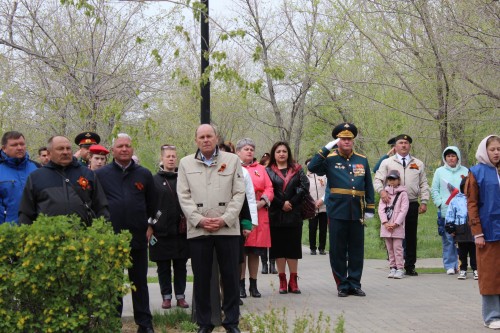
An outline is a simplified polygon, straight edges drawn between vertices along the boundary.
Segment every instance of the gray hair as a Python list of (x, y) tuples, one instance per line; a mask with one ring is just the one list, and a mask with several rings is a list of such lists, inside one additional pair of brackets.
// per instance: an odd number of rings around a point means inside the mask
[(128, 134), (124, 133), (118, 133), (115, 139), (114, 137), (112, 141), (112, 145), (113, 147), (116, 140), (121, 138), (125, 138), (131, 141), (132, 141), (132, 139)]
[(243, 147), (247, 146), (247, 145), (252, 147), (255, 149), (256, 146), (254, 141), (252, 139), (248, 138), (243, 138), (238, 141), (236, 145), (236, 151), (240, 151)]

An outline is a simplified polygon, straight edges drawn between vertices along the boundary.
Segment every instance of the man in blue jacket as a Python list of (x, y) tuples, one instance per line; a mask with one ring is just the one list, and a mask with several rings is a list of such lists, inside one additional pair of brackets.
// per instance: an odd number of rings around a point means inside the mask
[(19, 223), (18, 214), (19, 207), (24, 187), (30, 173), (36, 170), (40, 165), (30, 159), (26, 149), (26, 144), (25, 139), (22, 133), (15, 131), (11, 131), (4, 133), (1, 140), (0, 163), (0, 225), (6, 222)]
[(102, 188), (94, 173), (86, 167), (82, 166), (72, 154), (71, 143), (67, 137), (57, 135), (50, 138), (47, 146), (51, 161), (45, 166), (31, 173), (26, 182), (19, 207), (19, 224), (32, 224), (37, 218), (39, 214), (50, 216), (77, 214), (85, 225), (91, 225), (93, 218), (102, 217), (109, 220), (108, 204)]
[[(131, 136), (121, 132), (113, 141), (112, 148), (113, 162), (95, 171), (101, 183), (108, 200), (111, 219), (114, 231), (118, 233), (122, 230), (127, 230), (131, 232), (132, 236), (130, 256), (132, 260), (132, 267), (128, 268), (129, 279), (136, 288), (132, 292), (133, 309), (135, 322), (139, 327), (137, 333), (153, 333), (152, 317), (149, 304), (149, 294), (147, 282), (148, 260), (147, 252), (148, 242), (147, 235), (148, 219), (154, 217), (157, 211), (157, 201), (154, 181), (151, 172), (145, 168), (136, 164), (132, 159), (133, 151)], [(122, 312), (122, 303), (118, 311)]]

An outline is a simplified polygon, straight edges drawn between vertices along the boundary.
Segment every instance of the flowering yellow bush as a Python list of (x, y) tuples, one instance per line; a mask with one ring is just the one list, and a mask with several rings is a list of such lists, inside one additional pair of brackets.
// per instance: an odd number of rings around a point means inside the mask
[(102, 219), (94, 220), (91, 227), (82, 226), (80, 218), (63, 216), (51, 217), (41, 216), (32, 225), (14, 226), (7, 224), (0, 225), (0, 318), (0, 332), (27, 332), (31, 333), (46, 332), (100, 332), (104, 333), (121, 332), (121, 322), (117, 310), (119, 298), (128, 292), (128, 288), (124, 285), (123, 270), (130, 266), (129, 254), (130, 233), (114, 234), (111, 224)]

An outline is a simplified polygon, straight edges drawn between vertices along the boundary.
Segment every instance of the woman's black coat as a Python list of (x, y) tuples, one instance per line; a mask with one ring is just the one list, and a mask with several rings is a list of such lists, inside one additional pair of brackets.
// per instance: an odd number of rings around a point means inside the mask
[(154, 246), (149, 245), (150, 255), (151, 261), (159, 261), (173, 259), (189, 258), (188, 244), (186, 237), (186, 233), (179, 233), (179, 227), (182, 212), (176, 192), (177, 176), (177, 172), (167, 172), (162, 170), (153, 176), (156, 190), (158, 197), (158, 207), (162, 214), (157, 223), (153, 226), (154, 236), (159, 240)]
[[(301, 226), (303, 222), (301, 214), (301, 209), (304, 196), (309, 191), (309, 180), (301, 168), (291, 179), (284, 191), (283, 188), (284, 181), (268, 166), (266, 169), (273, 185), (274, 193), (274, 198), (268, 212), (271, 227), (284, 227)], [(282, 210), (283, 205), (288, 200), (292, 206), (292, 210), (288, 212)]]

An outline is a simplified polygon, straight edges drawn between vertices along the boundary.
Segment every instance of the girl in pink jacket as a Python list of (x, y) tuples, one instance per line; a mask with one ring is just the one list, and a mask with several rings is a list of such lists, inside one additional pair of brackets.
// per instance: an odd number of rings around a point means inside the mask
[(378, 208), (378, 212), (381, 222), (381, 227), (380, 236), (384, 238), (389, 257), (390, 272), (388, 278), (400, 279), (404, 277), (404, 265), (403, 242), (405, 235), (404, 224), (405, 226), (405, 219), (409, 206), (409, 201), (407, 192), (405, 187), (400, 185), (400, 175), (398, 170), (391, 170), (386, 177), (386, 185), (385, 189), (391, 198), (390, 204), (385, 204), (381, 199)]

